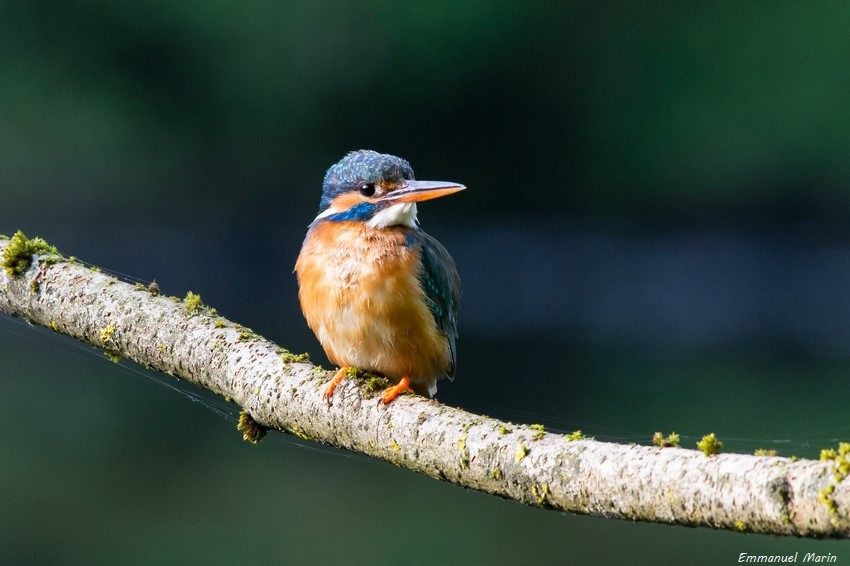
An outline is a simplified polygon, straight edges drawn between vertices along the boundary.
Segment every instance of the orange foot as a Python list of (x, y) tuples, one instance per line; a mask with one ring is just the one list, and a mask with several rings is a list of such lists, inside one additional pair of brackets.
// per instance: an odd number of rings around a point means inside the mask
[(380, 402), (384, 404), (388, 404), (396, 398), (401, 393), (405, 391), (413, 392), (413, 390), (410, 386), (410, 379), (408, 375), (404, 375), (399, 382), (399, 383), (384, 390), (381, 397)]
[(337, 372), (334, 376), (328, 383), (323, 391), (322, 395), (322, 399), (326, 400), (330, 403), (331, 398), (337, 385), (344, 379), (347, 373), (348, 368), (342, 366)]

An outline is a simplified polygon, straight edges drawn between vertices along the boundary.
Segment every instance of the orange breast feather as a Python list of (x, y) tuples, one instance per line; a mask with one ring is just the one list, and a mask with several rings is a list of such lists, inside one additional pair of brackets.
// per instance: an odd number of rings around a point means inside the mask
[(330, 360), (341, 367), (355, 367), (380, 373), (396, 382), (405, 374), (409, 375), (414, 389), (422, 394), (436, 391), (436, 381), (445, 376), (450, 364), (449, 341), (438, 328), (426, 300), (419, 278), (421, 252), (405, 245), (405, 235), (409, 228), (375, 229), (356, 222), (319, 222), (309, 231), (296, 264), (301, 307), (308, 324), (318, 338)]

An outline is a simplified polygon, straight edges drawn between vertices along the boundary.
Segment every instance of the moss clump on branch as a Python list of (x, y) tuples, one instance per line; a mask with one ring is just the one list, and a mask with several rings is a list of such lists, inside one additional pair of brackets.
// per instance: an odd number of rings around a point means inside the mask
[(294, 354), (288, 351), (284, 351), (281, 355), (281, 360), (285, 363), (293, 363), (310, 362), (309, 353)]
[(549, 487), (548, 483), (544, 483), (540, 484), (532, 484), (532, 493), (538, 505), (544, 505), (549, 494)]
[(469, 454), (466, 446), (466, 442), (468, 437), (468, 428), (463, 434), (458, 441), (458, 446), (460, 453), (460, 467), (463, 469), (469, 469)]
[[(354, 367), (347, 367), (345, 377), (358, 380), (364, 384), (364, 391), (365, 395), (370, 396), (391, 386), (391, 382), (385, 377)], [(300, 355), (286, 354), (281, 355), (287, 357), (283, 362), (309, 362), (309, 355), (305, 353)], [(318, 367), (313, 370), (318, 374), (323, 372), (322, 368)]]
[(3, 251), (2, 266), (10, 276), (16, 276), (21, 274), (28, 268), (32, 261), (32, 256), (39, 253), (59, 254), (55, 247), (48, 244), (44, 239), (37, 237), (29, 240), (22, 231), (18, 230), (12, 237), (7, 247)]
[(711, 433), (704, 436), (696, 445), (697, 449), (703, 452), (707, 456), (715, 455), (720, 453), (723, 447), (723, 443), (716, 437), (715, 433)]
[(520, 462), (525, 458), (529, 451), (525, 443), (521, 443), (514, 455), (514, 462), (518, 464)]
[(184, 303), (188, 312), (192, 314), (196, 312), (198, 308), (202, 305), (202, 300), (200, 295), (195, 293), (191, 291), (188, 291), (184, 299)]
[(365, 383), (364, 392), (367, 396), (382, 391), (391, 385), (390, 381), (387, 378), (370, 374), (368, 374), (363, 377)]
[(666, 436), (661, 432), (655, 432), (652, 437), (652, 445), (659, 447), (679, 447), (680, 443), (680, 438), (679, 434), (672, 432)]
[(116, 329), (115, 324), (110, 324), (107, 326), (100, 329), (100, 337), (104, 347), (105, 347), (104, 354), (107, 358), (116, 363), (120, 362), (121, 357), (118, 351), (111, 346), (114, 344), (114, 337)]
[(113, 339), (116, 330), (114, 324), (110, 324), (100, 330), (100, 335), (101, 341), (105, 344), (111, 343)]
[(104, 356), (114, 363), (118, 363), (122, 360), (120, 354), (113, 350), (108, 349), (103, 352)]
[(837, 449), (822, 449), (820, 457), (821, 461), (826, 461), (831, 462), (831, 467), (833, 474), (833, 482), (821, 489), (818, 495), (818, 500), (826, 505), (830, 514), (830, 520), (834, 526), (838, 526), (838, 507), (834, 495), (836, 485), (845, 479), (850, 473), (850, 443), (846, 442), (841, 442)]
[(266, 435), (268, 428), (263, 426), (256, 422), (250, 414), (246, 411), (240, 411), (239, 418), (236, 429), (243, 433), (243, 438), (244, 440), (253, 444), (258, 444), (262, 438)]
[(534, 440), (539, 440), (543, 438), (545, 434), (545, 429), (544, 425), (540, 424), (532, 424), (528, 427), (535, 432), (532, 438)]

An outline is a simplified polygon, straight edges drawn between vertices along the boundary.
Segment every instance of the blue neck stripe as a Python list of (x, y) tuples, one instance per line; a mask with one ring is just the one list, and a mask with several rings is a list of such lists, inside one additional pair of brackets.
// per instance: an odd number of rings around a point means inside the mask
[(344, 221), (366, 221), (370, 219), (381, 206), (380, 205), (367, 202), (362, 202), (344, 211), (324, 217), (323, 220), (339, 222)]

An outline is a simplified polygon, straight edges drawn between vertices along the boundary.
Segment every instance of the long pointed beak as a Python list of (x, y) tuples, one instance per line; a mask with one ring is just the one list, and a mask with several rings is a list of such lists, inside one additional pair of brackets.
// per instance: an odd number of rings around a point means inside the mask
[(408, 180), (403, 187), (392, 191), (387, 194), (380, 200), (396, 202), (417, 202), (424, 201), (448, 195), (465, 189), (466, 187), (457, 183), (442, 181), (422, 181)]

